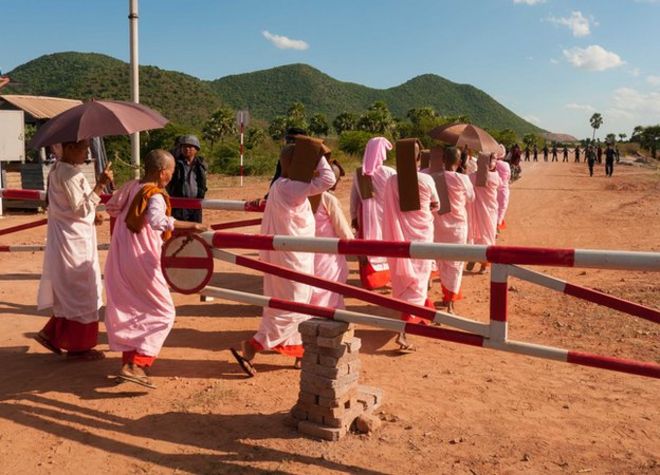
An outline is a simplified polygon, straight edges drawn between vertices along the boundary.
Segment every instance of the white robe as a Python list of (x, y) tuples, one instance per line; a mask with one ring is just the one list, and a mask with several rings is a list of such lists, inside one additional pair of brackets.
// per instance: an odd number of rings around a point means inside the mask
[[(357, 177), (354, 178), (350, 197), (350, 209), (351, 219), (358, 219), (360, 230), (360, 238), (370, 240), (383, 240), (382, 224), (383, 220), (385, 196), (385, 186), (387, 181), (391, 176), (396, 175), (396, 170), (387, 166), (381, 166), (371, 175), (374, 198), (362, 199), (359, 192), (359, 183)], [(388, 269), (386, 258), (377, 256), (366, 256), (375, 271), (380, 271)]]
[[(419, 189), (420, 210), (401, 212), (399, 201), (399, 191), (397, 177), (393, 175), (386, 184), (386, 211), (383, 222), (383, 236), (384, 240), (402, 241), (433, 242), (434, 234), (433, 214), (430, 208), (431, 203), (440, 203), (434, 180), (427, 174), (417, 173)], [(419, 305), (425, 305), (427, 297), (429, 279), (432, 268), (432, 261), (427, 259), (393, 258), (388, 258), (392, 281), (392, 297)]]
[[(281, 177), (272, 184), (262, 220), (261, 233), (271, 235), (282, 235), (306, 237), (315, 237), (315, 222), (308, 197), (322, 193), (334, 185), (335, 175), (323, 156), (316, 169), (317, 173), (310, 183), (296, 181)], [(280, 346), (297, 346), (303, 344), (298, 329), (298, 324), (312, 317), (300, 313), (268, 308), (264, 308), (259, 329), (254, 338), (265, 350)], [(277, 277), (269, 274), (264, 274), (264, 294), (276, 298), (308, 304), (313, 290), (308, 285)], [(271, 251), (260, 251), (260, 257), (263, 261), (285, 267), (303, 273), (314, 274), (314, 254), (301, 252)]]
[(52, 315), (85, 324), (98, 321), (98, 310), (102, 305), (102, 283), (97, 248), (97, 240), (94, 222), (96, 207), (100, 202), (100, 197), (94, 193), (79, 167), (57, 160), (48, 176), (48, 213), (47, 240), (44, 257), (42, 274), (39, 285), (37, 301), (39, 309), (52, 308)]
[[(321, 202), (315, 214), (316, 230), (315, 237), (331, 237), (343, 239), (353, 239), (353, 234), (351, 228), (344, 215), (339, 201), (331, 192), (324, 192), (321, 197)], [(346, 283), (348, 275), (348, 265), (345, 255), (316, 253), (314, 261), (314, 274), (318, 277), (334, 282)], [(310, 304), (330, 308), (345, 308), (343, 294), (316, 287), (312, 287), (312, 295)]]

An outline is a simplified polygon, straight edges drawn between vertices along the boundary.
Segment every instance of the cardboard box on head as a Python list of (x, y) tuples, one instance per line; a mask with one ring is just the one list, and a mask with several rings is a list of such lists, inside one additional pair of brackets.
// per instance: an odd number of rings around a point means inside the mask
[(356, 176), (358, 183), (358, 188), (360, 195), (361, 199), (369, 199), (373, 198), (374, 194), (372, 178), (371, 176), (363, 174), (362, 167), (358, 167), (356, 170)]
[(396, 142), (396, 157), (397, 177), (399, 196), (399, 205), (401, 211), (415, 211), (420, 210), (420, 204), (417, 171), (417, 159), (422, 150), (420, 142), (415, 138), (409, 138), (400, 140)]
[(324, 155), (329, 158), (331, 151), (323, 142), (322, 140), (306, 136), (298, 135), (295, 138), (295, 143), (291, 167), (288, 174), (290, 179), (303, 182), (310, 183), (317, 166), (320, 159)]
[(451, 208), (449, 200), (449, 195), (446, 181), (445, 168), (445, 149), (441, 147), (435, 147), (430, 150), (429, 172), (435, 183), (436, 189), (440, 200), (438, 214), (443, 215), (451, 212)]
[(490, 154), (488, 153), (480, 152), (477, 159), (476, 186), (482, 187), (486, 187), (488, 173), (490, 164)]

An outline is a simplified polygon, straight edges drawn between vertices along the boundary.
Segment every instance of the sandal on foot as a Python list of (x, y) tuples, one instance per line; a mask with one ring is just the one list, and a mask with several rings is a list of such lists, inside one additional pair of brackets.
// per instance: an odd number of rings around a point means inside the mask
[(158, 387), (152, 383), (150, 378), (145, 374), (138, 374), (125, 365), (122, 369), (120, 373), (116, 378), (117, 382), (131, 382), (142, 386), (151, 389), (155, 389)]
[(62, 350), (51, 343), (49, 339), (41, 332), (39, 332), (32, 338), (37, 342), (50, 351), (56, 354), (60, 355), (62, 354)]
[(232, 354), (240, 366), (243, 371), (250, 377), (254, 377), (257, 372), (253, 365), (252, 365), (250, 361), (245, 358), (234, 348), (229, 348)]
[(101, 360), (105, 358), (105, 354), (99, 350), (89, 349), (91, 350), (77, 351), (68, 351), (66, 355), (67, 360), (72, 361), (96, 361)]

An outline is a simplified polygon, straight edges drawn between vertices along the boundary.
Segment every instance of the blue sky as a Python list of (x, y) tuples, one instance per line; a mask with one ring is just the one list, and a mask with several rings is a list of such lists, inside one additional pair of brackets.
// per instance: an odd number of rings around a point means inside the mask
[[(587, 121), (594, 112), (601, 112), (605, 121), (598, 134), (603, 137), (608, 132), (630, 134), (634, 126), (660, 123), (660, 41), (656, 39), (660, 20), (660, 0), (453, 0), (331, 0), (139, 0), (140, 63), (185, 72), (205, 80), (293, 63), (307, 63), (337, 79), (377, 88), (390, 88), (423, 73), (435, 73), (455, 82), (473, 84), (521, 116), (546, 129), (583, 137), (592, 135)], [(40, 55), (64, 51), (98, 52), (128, 61), (128, 0), (0, 0), (0, 67), (4, 73)]]

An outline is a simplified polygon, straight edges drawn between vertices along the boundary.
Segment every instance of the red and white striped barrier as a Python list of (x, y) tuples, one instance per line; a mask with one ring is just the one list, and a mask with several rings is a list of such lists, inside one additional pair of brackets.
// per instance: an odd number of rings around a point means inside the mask
[(215, 224), (210, 226), (211, 230), (216, 230), (231, 229), (241, 227), (245, 227), (249, 226), (260, 225), (262, 221), (261, 218), (255, 218), (257, 219), (244, 220), (228, 222)]
[(655, 271), (660, 271), (660, 253), (646, 252), (611, 251), (568, 249), (551, 249), (531, 247), (468, 245), (445, 244), (435, 243), (362, 240), (346, 240), (335, 238), (311, 238), (274, 235), (258, 235), (215, 231), (202, 233), (202, 236), (209, 245), (216, 248), (227, 248), (289, 251), (405, 258), (457, 260), (480, 262), (487, 261), (492, 263), (568, 267), (594, 267), (604, 269), (617, 269)]
[[(9, 253), (18, 252), (37, 252), (44, 251), (46, 247), (45, 245), (0, 245), (0, 252), (5, 252)], [(97, 250), (102, 251), (108, 250), (111, 244), (100, 244), (97, 246)]]
[(322, 307), (283, 300), (261, 295), (208, 286), (201, 291), (203, 295), (264, 307), (297, 312), (324, 318), (350, 323), (363, 324), (394, 331), (458, 343), (516, 353), (530, 356), (611, 370), (655, 378), (660, 378), (660, 365), (650, 362), (644, 362), (615, 358), (516, 341), (494, 341), (479, 335), (425, 325), (416, 324), (382, 317), (376, 317), (352, 311)]
[[(207, 209), (236, 211), (263, 212), (265, 208), (265, 204), (254, 205), (253, 202), (241, 200), (204, 199), (182, 198), (177, 198), (171, 197), (171, 203), (172, 207), (177, 208), (202, 209)], [(0, 189), (0, 198), (45, 201), (47, 192), (38, 190), (6, 189)], [(104, 194), (101, 197), (103, 203), (107, 202), (112, 195)]]
[(508, 271), (509, 275), (524, 280), (528, 281), (559, 292), (585, 300), (616, 310), (646, 319), (655, 323), (660, 323), (660, 311), (652, 308), (614, 297), (604, 293), (580, 286), (574, 285), (560, 279), (552, 277), (517, 266), (509, 266)]
[(39, 190), (8, 189), (0, 189), (0, 198), (11, 199), (16, 199), (32, 201), (46, 201), (46, 192)]
[(14, 226), (0, 230), (0, 236), (3, 235), (9, 234), (23, 230), (29, 229), (47, 224), (47, 219), (43, 219), (32, 222)]
[(234, 254), (214, 248), (212, 256), (223, 261), (313, 286), (355, 298), (386, 308), (404, 313), (408, 313), (434, 322), (451, 326), (456, 328), (483, 336), (488, 336), (490, 330), (488, 324), (474, 321), (455, 315), (385, 296), (353, 286), (327, 280), (308, 274), (297, 272), (287, 268), (247, 257)]

